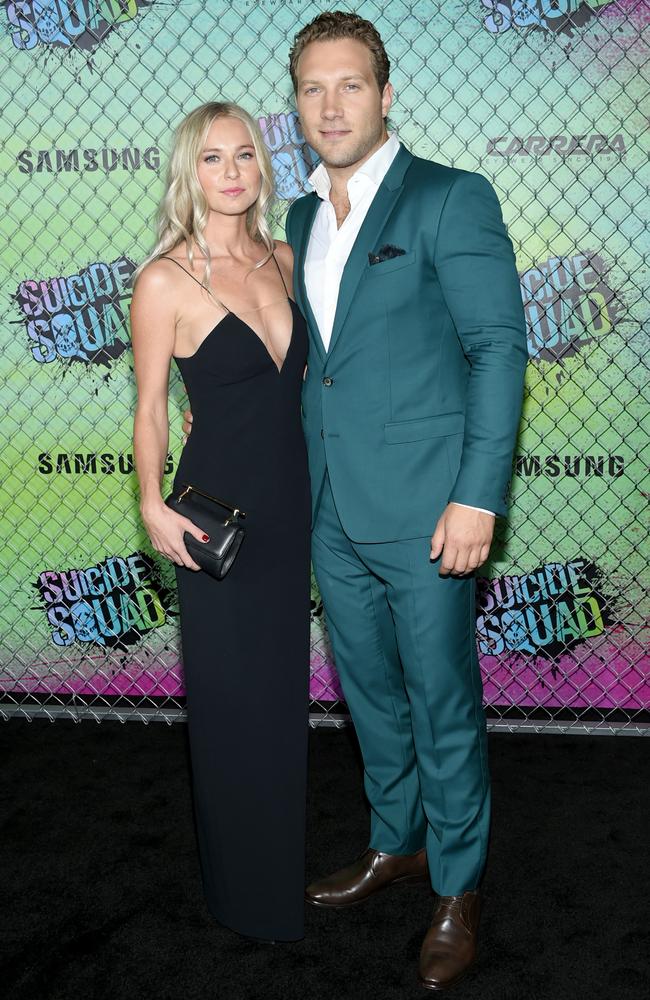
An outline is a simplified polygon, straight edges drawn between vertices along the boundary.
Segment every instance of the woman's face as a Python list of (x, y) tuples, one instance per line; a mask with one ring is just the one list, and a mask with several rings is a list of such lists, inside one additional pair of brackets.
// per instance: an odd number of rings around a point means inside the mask
[(210, 127), (197, 166), (198, 178), (211, 210), (226, 215), (237, 215), (245, 213), (258, 198), (262, 182), (262, 178), (251, 137), (245, 124), (236, 118), (225, 117), (216, 119)]

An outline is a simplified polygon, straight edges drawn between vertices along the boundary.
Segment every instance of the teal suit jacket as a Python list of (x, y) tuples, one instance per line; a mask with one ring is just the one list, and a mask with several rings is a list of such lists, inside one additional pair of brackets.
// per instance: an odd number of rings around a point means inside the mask
[[(402, 144), (368, 211), (343, 273), (330, 345), (326, 352), (305, 291), (304, 263), (311, 228), (320, 200), (314, 192), (292, 203), (286, 220), (287, 239), (294, 252), (294, 293), (310, 329), (310, 349), (302, 402), (315, 516), (326, 469), (342, 525), (353, 542), (379, 542), (430, 535), (447, 503), (451, 500), (504, 514), (522, 401), (527, 352), (525, 320), (514, 255), (495, 192), (484, 176), (414, 157)], [(368, 258), (388, 243), (406, 252), (371, 265)]]

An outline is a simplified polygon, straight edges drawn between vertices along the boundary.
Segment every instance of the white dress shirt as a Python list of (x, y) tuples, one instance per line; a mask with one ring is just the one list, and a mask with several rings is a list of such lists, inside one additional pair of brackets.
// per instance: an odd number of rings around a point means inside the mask
[[(337, 226), (335, 210), (330, 198), (331, 181), (324, 163), (319, 164), (307, 180), (322, 201), (315, 215), (305, 258), (304, 273), (306, 291), (325, 349), (329, 348), (343, 271), (366, 215), (382, 181), (399, 150), (400, 144), (396, 133), (389, 133), (389, 138), (349, 179), (347, 187), (350, 210), (340, 227)], [(492, 514), (482, 508), (472, 508)]]
[(309, 183), (322, 201), (315, 215), (305, 261), (305, 287), (326, 351), (329, 347), (343, 270), (366, 215), (384, 177), (400, 148), (396, 134), (392, 133), (387, 141), (354, 173), (347, 184), (350, 207), (349, 213), (338, 229), (334, 207), (330, 199), (331, 181), (325, 166), (321, 163), (309, 177)]

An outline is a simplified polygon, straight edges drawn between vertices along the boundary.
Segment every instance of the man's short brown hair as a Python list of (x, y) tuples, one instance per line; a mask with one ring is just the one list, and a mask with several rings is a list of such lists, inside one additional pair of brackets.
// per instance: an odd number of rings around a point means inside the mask
[(361, 42), (370, 50), (372, 66), (378, 87), (381, 95), (389, 78), (390, 63), (379, 33), (372, 23), (355, 14), (341, 11), (333, 11), (320, 14), (296, 34), (290, 54), (289, 68), (295, 93), (298, 87), (297, 74), (298, 60), (306, 46), (312, 42), (351, 38)]

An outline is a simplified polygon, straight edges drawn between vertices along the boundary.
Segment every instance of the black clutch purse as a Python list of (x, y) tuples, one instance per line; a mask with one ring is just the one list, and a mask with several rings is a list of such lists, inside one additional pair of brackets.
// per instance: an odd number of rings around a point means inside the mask
[(209, 541), (204, 543), (196, 539), (189, 532), (185, 532), (183, 538), (188, 551), (202, 569), (218, 580), (223, 579), (231, 567), (245, 537), (245, 529), (241, 522), (246, 516), (244, 512), (220, 499), (209, 495), (195, 486), (183, 484), (166, 499), (165, 503), (173, 510), (188, 518), (209, 535)]

